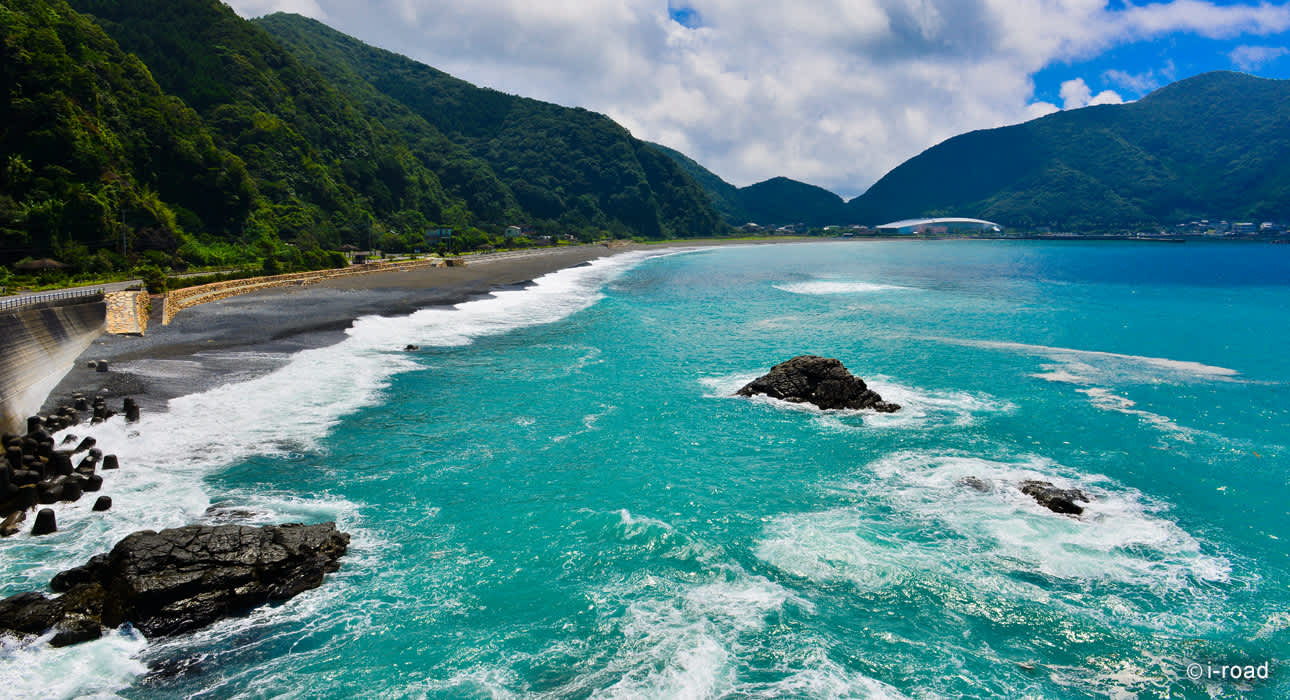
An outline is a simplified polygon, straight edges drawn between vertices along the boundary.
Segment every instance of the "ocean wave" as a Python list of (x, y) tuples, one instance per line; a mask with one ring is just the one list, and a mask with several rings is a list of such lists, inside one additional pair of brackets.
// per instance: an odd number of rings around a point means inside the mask
[[(907, 450), (872, 462), (856, 481), (837, 486), (839, 499), (849, 504), (820, 511), (777, 516), (765, 528), (755, 547), (756, 556), (786, 573), (820, 583), (846, 583), (861, 591), (881, 591), (904, 585), (922, 586), (933, 580), (975, 591), (974, 595), (1062, 605), (1086, 615), (1089, 605), (1104, 605), (1095, 614), (1132, 619), (1136, 625), (1203, 630), (1219, 622), (1215, 603), (1201, 591), (1230, 581), (1233, 567), (1225, 557), (1205, 552), (1201, 543), (1164, 515), (1168, 508), (1103, 476), (1083, 474), (1039, 457), (1001, 461), (958, 455)], [(1079, 518), (1053, 514), (1016, 488), (1023, 480), (1046, 480), (1062, 488), (1079, 488), (1094, 497)], [(1157, 612), (1150, 601), (1170, 599), (1188, 613)], [(985, 493), (959, 484), (967, 476), (989, 484)], [(1106, 587), (1111, 592), (1102, 598), (1084, 595), (1089, 586)], [(864, 515), (868, 511), (890, 513), (879, 520)], [(930, 531), (943, 533), (930, 539), (917, 533)]]
[[(79, 425), (55, 435), (93, 436), (104, 453), (118, 455), (122, 468), (104, 474), (104, 491), (114, 497), (111, 511), (91, 513), (92, 498), (56, 506), (59, 532), (37, 538), (25, 532), (0, 541), (0, 591), (44, 590), (54, 574), (106, 551), (129, 532), (219, 520), (207, 512), (213, 502), (205, 477), (253, 456), (292, 457), (318, 452), (321, 441), (343, 417), (377, 402), (393, 376), (425, 366), (413, 354), (400, 351), (406, 343), (447, 346), (467, 344), (480, 337), (560, 320), (596, 303), (606, 282), (655, 253), (628, 253), (546, 275), (524, 290), (504, 291), (448, 309), (427, 309), (405, 317), (364, 317), (355, 321), (340, 344), (293, 354), (282, 367), (256, 378), (173, 399), (164, 412), (146, 412), (138, 423), (128, 424), (119, 416), (95, 426)], [(240, 512), (237, 519), (254, 523), (335, 520), (352, 532), (357, 524), (356, 505), (323, 497), (242, 491), (219, 493), (220, 503)], [(133, 658), (141, 643), (127, 644), (114, 637), (76, 650), (101, 649), (114, 660), (69, 681), (67, 695), (94, 694), (102, 688), (118, 687), (142, 670)], [(309, 592), (282, 606), (260, 609), (246, 619), (225, 622), (174, 643), (200, 642), (204, 635), (224, 637), (241, 626), (266, 624), (299, 611), (303, 621), (309, 608), (344, 589), (329, 582), (322, 593)], [(54, 660), (65, 655), (40, 643), (33, 652), (48, 679)], [(361, 536), (351, 547), (362, 550)], [(161, 371), (172, 372), (183, 368), (167, 366)], [(3, 663), (17, 663), (11, 653)]]
[(877, 292), (898, 291), (921, 291), (917, 288), (897, 285), (858, 281), (818, 279), (809, 281), (775, 284), (775, 288), (785, 292), (802, 295), (834, 295), (865, 294)]
[(1126, 379), (1135, 379), (1143, 383), (1150, 383), (1167, 379), (1203, 379), (1219, 381), (1232, 380), (1240, 374), (1237, 370), (1190, 361), (1098, 351), (1010, 342), (937, 337), (932, 337), (928, 340), (969, 347), (1004, 350), (1049, 357), (1061, 361), (1064, 368), (1073, 376), (1081, 378), (1112, 373)]

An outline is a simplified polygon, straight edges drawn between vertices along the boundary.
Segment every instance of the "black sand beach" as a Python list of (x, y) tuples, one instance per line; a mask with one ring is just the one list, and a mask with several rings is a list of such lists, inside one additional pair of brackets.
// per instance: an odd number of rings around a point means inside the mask
[[(116, 405), (121, 397), (133, 395), (144, 410), (160, 410), (172, 398), (259, 376), (284, 365), (294, 352), (338, 343), (354, 319), (367, 315), (405, 315), (426, 307), (455, 304), (486, 295), (493, 290), (525, 284), (548, 273), (635, 248), (589, 245), (468, 257), (466, 266), (350, 276), (304, 287), (275, 288), (184, 309), (168, 326), (161, 325), (157, 308), (144, 337), (103, 335), (91, 345), (45, 401), (43, 413), (70, 402), (72, 394), (102, 395)], [(87, 366), (91, 360), (106, 360), (111, 371), (102, 374)]]

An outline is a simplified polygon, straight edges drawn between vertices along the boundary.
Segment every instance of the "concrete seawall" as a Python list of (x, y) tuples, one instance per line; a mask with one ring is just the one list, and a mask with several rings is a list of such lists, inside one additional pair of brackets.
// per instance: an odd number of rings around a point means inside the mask
[(102, 298), (62, 303), (50, 302), (0, 314), (0, 431), (24, 432), (26, 417), (38, 412), (47, 395), (72, 367), (75, 360), (104, 331), (106, 306)]

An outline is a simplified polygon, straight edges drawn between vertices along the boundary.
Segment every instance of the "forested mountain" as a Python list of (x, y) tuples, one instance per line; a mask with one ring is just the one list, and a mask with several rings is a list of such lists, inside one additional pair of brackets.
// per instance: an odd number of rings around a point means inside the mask
[[(137, 244), (174, 251), (180, 244), (175, 232), (195, 220), (218, 230), (237, 226), (260, 204), (260, 196), (241, 159), (215, 144), (199, 115), (176, 98), (164, 95), (140, 59), (124, 53), (99, 27), (58, 0), (6, 0), (0, 7), (0, 49), (3, 53), (0, 88), (4, 117), (0, 124), (0, 248), (12, 257), (55, 253), (71, 264), (88, 269), (110, 269), (124, 263), (115, 253), (123, 219), (134, 229)], [(104, 249), (101, 255), (91, 256), (92, 249)]]
[(364, 240), (373, 218), (401, 227), (422, 229), (429, 223), (444, 222), (454, 204), (427, 163), (419, 160), (405, 141), (378, 121), (367, 118), (354, 102), (312, 69), (298, 61), (268, 35), (216, 0), (72, 0), (71, 6), (97, 20), (123, 49), (137, 55), (148, 65), (161, 87), (200, 112), (219, 143), (241, 157), (272, 207), (253, 214), (247, 226), (276, 232), (284, 239), (312, 238), (328, 246)]
[(844, 223), (848, 216), (842, 199), (837, 195), (822, 188), (783, 177), (777, 177), (742, 188), (737, 188), (682, 153), (658, 144), (650, 145), (671, 158), (703, 187), (726, 222), (736, 226), (751, 222), (766, 226), (805, 224), (815, 226)]
[[(674, 163), (601, 115), (481, 89), (413, 61), (378, 50), (300, 17), (278, 16), (250, 23), (216, 0), (6, 0), (0, 7), (4, 120), (0, 125), (0, 259), (55, 255), (79, 270), (121, 268), (149, 249), (158, 264), (222, 262), (253, 248), (257, 257), (371, 241), (417, 241), (426, 227), (448, 225), (481, 245), (511, 223), (582, 235), (703, 236), (728, 231), (700, 186)], [(130, 261), (116, 254), (124, 230)]]
[(767, 225), (801, 223), (816, 226), (843, 223), (845, 218), (844, 201), (837, 195), (822, 188), (782, 177), (777, 177), (739, 189), (745, 210), (753, 221)]
[[(569, 108), (480, 88), (402, 56), (366, 45), (315, 21), (295, 15), (276, 14), (254, 21), (305, 63), (362, 95), (372, 88), (430, 124), (490, 166), (527, 215), (575, 229), (590, 227), (648, 236), (713, 235), (726, 229), (702, 188), (673, 162), (608, 118), (580, 108)], [(395, 129), (412, 128), (413, 122), (403, 119)]]
[(851, 220), (869, 224), (915, 216), (954, 215), (979, 217), (1018, 227), (1049, 225), (1078, 230), (1174, 222), (1200, 217), (1228, 217), (1281, 220), (1290, 217), (1290, 81), (1263, 79), (1240, 73), (1218, 72), (1201, 75), (1166, 86), (1133, 103), (1064, 111), (1019, 125), (964, 134), (937, 145), (893, 170), (848, 205)]

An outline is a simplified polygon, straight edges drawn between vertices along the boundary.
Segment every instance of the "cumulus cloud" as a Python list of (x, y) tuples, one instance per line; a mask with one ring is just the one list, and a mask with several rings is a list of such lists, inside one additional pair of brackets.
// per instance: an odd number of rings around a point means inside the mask
[[(1290, 29), (1290, 8), (1273, 5), (1225, 5), (1187, 0), (1110, 8), (1103, 0), (761, 0), (755, 4), (734, 0), (588, 0), (370, 0), (230, 0), (233, 7), (247, 17), (278, 9), (310, 15), (365, 41), (404, 54), (475, 83), (518, 94), (604, 112), (642, 137), (679, 149), (739, 186), (780, 174), (818, 184), (849, 197), (859, 193), (897, 164), (954, 134), (1027, 120), (1057, 110), (1050, 102), (1036, 100), (1032, 75), (1049, 65), (1093, 57), (1115, 46), (1183, 31), (1208, 37), (1266, 36)], [(1065, 108), (1122, 101), (1117, 91), (1093, 92), (1082, 78), (1060, 95)], [(1128, 73), (1103, 78), (1109, 86), (1139, 92)]]
[(1093, 96), (1090, 88), (1081, 77), (1061, 83), (1060, 94), (1063, 101), (1063, 109), (1074, 109), (1092, 105), (1119, 104), (1124, 102), (1123, 98), (1117, 93), (1111, 90), (1105, 90)]
[(1290, 49), (1282, 47), (1241, 45), (1228, 54), (1233, 65), (1242, 70), (1247, 71), (1255, 70), (1289, 53)]

